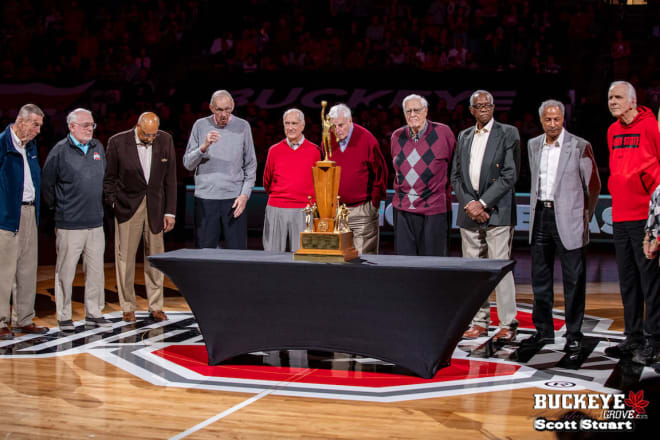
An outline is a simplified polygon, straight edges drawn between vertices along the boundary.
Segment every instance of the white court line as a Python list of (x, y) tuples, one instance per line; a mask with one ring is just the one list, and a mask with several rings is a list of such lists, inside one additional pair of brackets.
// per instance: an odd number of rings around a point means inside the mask
[(227, 416), (273, 392), (277, 388), (273, 388), (268, 390), (265, 390), (259, 394), (236, 405), (200, 423), (177, 435), (170, 438), (169, 440), (177, 440), (182, 439), (195, 432)]

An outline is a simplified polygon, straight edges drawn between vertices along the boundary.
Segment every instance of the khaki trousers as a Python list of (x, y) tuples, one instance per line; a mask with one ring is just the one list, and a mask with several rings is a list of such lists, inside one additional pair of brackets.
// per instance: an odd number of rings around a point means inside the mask
[(78, 263), (82, 255), (85, 283), (84, 300), (86, 317), (101, 317), (105, 302), (104, 254), (105, 248), (105, 238), (103, 227), (77, 230), (56, 229), (56, 248), (57, 252), (55, 282), (56, 317), (58, 321), (72, 320), (72, 286), (75, 276)]
[[(514, 226), (492, 226), (485, 229), (472, 229), (460, 228), (462, 243), (462, 254), (464, 258), (510, 259)], [(513, 275), (510, 271), (498, 284), (495, 288), (498, 317), (502, 328), (509, 328), (517, 326), (516, 316), (517, 312), (515, 300), (515, 287)], [(487, 298), (473, 319), (472, 324), (488, 328), (490, 324), (490, 304)]]
[(35, 207), (30, 205), (22, 205), (19, 228), (18, 232), (0, 230), (0, 328), (5, 328), (9, 326), (11, 319), (10, 299), (13, 291), (13, 327), (22, 327), (30, 325), (35, 315), (34, 306), (36, 291), (36, 281), (38, 258), (38, 238), (35, 213)]
[(164, 277), (163, 273), (152, 267), (146, 257), (164, 252), (163, 231), (156, 234), (152, 233), (149, 226), (145, 196), (134, 215), (127, 222), (119, 223), (115, 217), (115, 256), (117, 284), (120, 303), (123, 312), (134, 312), (136, 308), (135, 288), (134, 284), (135, 276), (135, 260), (140, 241), (144, 238), (144, 272), (146, 292), (148, 301), (148, 308), (150, 312), (163, 310), (163, 283)]
[(371, 201), (364, 202), (364, 204), (348, 208), (349, 212), (348, 217), (349, 226), (353, 234), (354, 246), (359, 254), (378, 254), (379, 246), (379, 209), (373, 206)]

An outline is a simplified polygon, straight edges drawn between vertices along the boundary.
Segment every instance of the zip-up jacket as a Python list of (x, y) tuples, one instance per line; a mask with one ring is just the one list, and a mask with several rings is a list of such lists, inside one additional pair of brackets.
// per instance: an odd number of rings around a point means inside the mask
[[(11, 124), (0, 134), (0, 229), (17, 232), (19, 228), (24, 185), (24, 159), (14, 146), (10, 130)], [(40, 199), (40, 170), (37, 155), (36, 141), (32, 140), (25, 145), (27, 161), (35, 190), (35, 214), (38, 222)]]
[(68, 136), (56, 144), (49, 153), (43, 168), (42, 181), (42, 192), (45, 204), (55, 211), (55, 223), (57, 228), (70, 230), (89, 229), (103, 226), (103, 183), (106, 164), (105, 152), (102, 143), (96, 139), (91, 139), (86, 155)]

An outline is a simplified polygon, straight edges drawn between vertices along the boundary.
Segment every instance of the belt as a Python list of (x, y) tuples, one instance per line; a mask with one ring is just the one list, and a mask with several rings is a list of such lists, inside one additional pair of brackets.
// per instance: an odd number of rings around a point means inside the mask
[(22, 205), (25, 206), (35, 206), (35, 201), (33, 200), (31, 201), (22, 201)]
[(359, 206), (365, 204), (365, 203), (370, 201), (370, 199), (366, 199), (358, 202), (352, 203), (346, 203), (347, 207), (354, 207)]
[(538, 201), (538, 203), (537, 204), (542, 206), (544, 208), (554, 209), (554, 202), (552, 201)]

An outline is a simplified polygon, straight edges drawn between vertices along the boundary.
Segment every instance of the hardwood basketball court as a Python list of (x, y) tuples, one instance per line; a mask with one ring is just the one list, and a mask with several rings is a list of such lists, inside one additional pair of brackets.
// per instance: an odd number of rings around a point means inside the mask
[[(13, 341), (0, 341), (0, 439), (54, 438), (137, 439), (189, 438), (194, 439), (319, 439), (552, 438), (555, 433), (535, 431), (533, 422), (540, 417), (557, 421), (566, 409), (534, 409), (534, 394), (581, 393), (617, 393), (616, 389), (640, 390), (639, 381), (654, 381), (660, 376), (655, 369), (604, 357), (602, 349), (622, 339), (623, 315), (617, 282), (588, 283), (586, 311), (584, 353), (572, 361), (562, 352), (563, 338), (535, 353), (521, 353), (515, 345), (497, 347), (484, 338), (459, 344), (451, 367), (441, 370), (433, 381), (422, 380), (376, 360), (357, 358), (342, 354), (303, 352), (257, 353), (236, 358), (223, 367), (207, 367), (201, 337), (185, 302), (167, 279), (165, 306), (171, 320), (165, 323), (145, 322), (146, 308), (140, 266), (136, 272), (138, 291), (138, 323), (132, 326), (122, 322), (115, 287), (114, 266), (106, 264), (106, 313), (116, 324), (110, 331), (87, 328), (79, 321), (75, 334), (63, 335), (57, 330), (53, 292), (54, 266), (39, 267), (36, 323), (54, 328), (45, 336), (21, 336)], [(530, 333), (531, 291), (530, 284), (517, 284), (520, 327), (519, 341)], [(82, 300), (84, 278), (79, 272), (74, 284), (74, 320), (84, 320)], [(648, 413), (653, 415), (660, 403), (655, 394), (645, 393)], [(555, 302), (559, 326), (563, 302), (559, 282)], [(602, 409), (582, 411), (595, 419), (602, 419)], [(650, 418), (644, 421), (647, 426), (656, 421)]]

